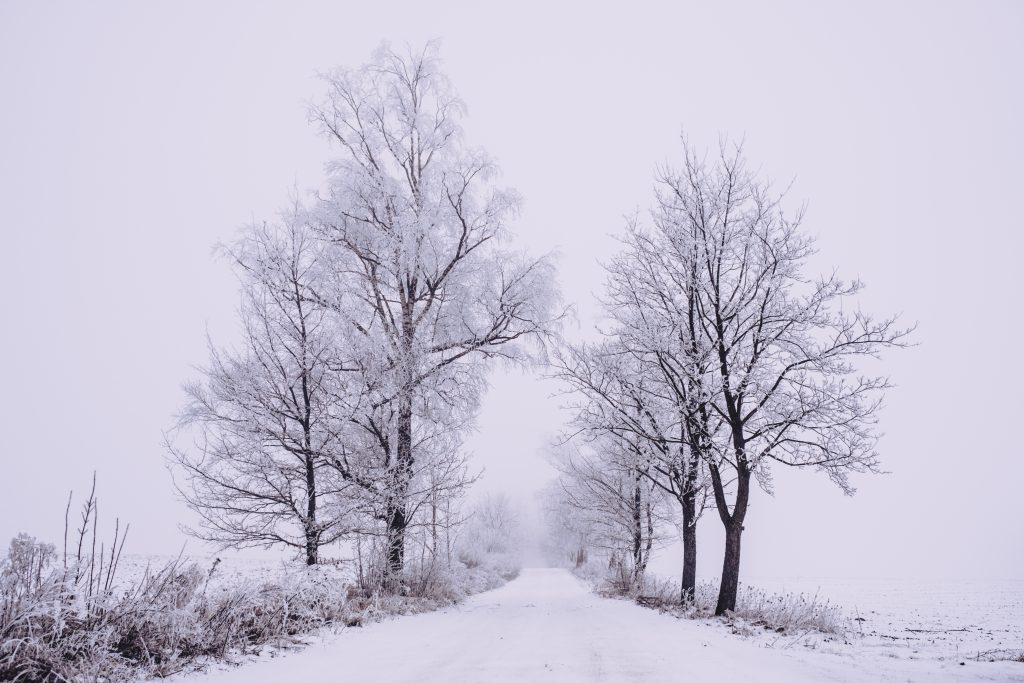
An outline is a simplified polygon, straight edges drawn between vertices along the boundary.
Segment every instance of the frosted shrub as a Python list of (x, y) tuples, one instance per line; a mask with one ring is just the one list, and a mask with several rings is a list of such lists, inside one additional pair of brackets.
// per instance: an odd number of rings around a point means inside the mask
[[(815, 631), (828, 634), (843, 633), (848, 627), (848, 619), (839, 607), (814, 595), (788, 593), (776, 594), (751, 586), (741, 585), (737, 598), (736, 610), (727, 613), (726, 618), (743, 626), (761, 628), (781, 633)], [(639, 604), (668, 612), (683, 618), (708, 618), (714, 615), (718, 594), (718, 584), (711, 582), (697, 582), (692, 599), (681, 604), (681, 588), (678, 580), (669, 580), (647, 576), (639, 595), (633, 593), (625, 574), (612, 568), (595, 575), (592, 566), (589, 572), (577, 572), (581, 577), (590, 581), (605, 596), (634, 597)]]
[(53, 545), (38, 542), (29, 535), (23, 533), (12, 539), (7, 557), (0, 564), (0, 595), (3, 601), (0, 605), (0, 620), (17, 609), (20, 604), (38, 591), (42, 585), (49, 568), (55, 560), (56, 554)]
[(403, 612), (433, 609), (457, 602), (471, 595), (496, 588), (517, 576), (521, 567), (521, 562), (517, 554), (504, 552), (483, 552), (476, 549), (465, 549), (458, 551), (450, 566), (444, 561), (418, 563), (408, 562), (403, 575), (405, 592), (404, 597), (405, 607)]
[[(802, 631), (817, 631), (825, 633), (839, 633), (845, 630), (846, 620), (840, 608), (825, 601), (820, 600), (817, 594), (811, 595), (800, 593), (773, 594), (751, 586), (742, 586), (737, 599), (736, 610), (732, 612), (732, 616), (777, 632)], [(708, 602), (709, 608), (713, 608), (714, 602)]]
[(134, 679), (142, 675), (168, 676), (206, 658), (228, 659), (255, 651), (264, 646), (295, 643), (296, 637), (329, 626), (352, 626), (392, 615), (422, 612), (449, 605), (471, 594), (499, 586), (518, 573), (518, 562), (510, 554), (482, 552), (478, 563), (448, 562), (424, 554), (406, 563), (400, 593), (383, 590), (383, 554), (370, 548), (368, 568), (359, 563), (357, 577), (330, 565), (295, 566), (269, 582), (225, 585), (212, 581), (220, 560), (208, 568), (178, 558), (146, 570), (139, 579), (122, 583), (116, 576), (125, 534), (117, 525), (110, 548), (97, 541), (95, 487), (82, 507), (81, 522), (69, 547), (59, 556), (53, 547), (24, 534), (15, 537), (0, 564), (0, 679), (26, 683), (86, 680), (107, 682)]
[[(847, 626), (847, 620), (839, 607), (812, 595), (788, 593), (774, 594), (755, 587), (741, 585), (737, 600), (736, 610), (728, 612), (727, 619), (740, 620), (750, 625), (778, 632), (795, 632), (816, 631), (824, 633), (843, 633)], [(680, 605), (680, 590), (677, 583), (666, 581), (652, 581), (645, 589), (644, 594), (638, 601), (649, 606), (665, 609), (689, 618), (706, 618), (714, 614), (718, 593), (717, 585), (710, 582), (697, 582), (693, 600), (684, 605)]]
[[(253, 587), (243, 585), (213, 589), (208, 586), (211, 572), (177, 560), (147, 574), (120, 594), (110, 590), (82, 598), (83, 583), (48, 563), (30, 575), (33, 581), (31, 591), (25, 592), (23, 574), (9, 571), (13, 564), (10, 557), (5, 561), (0, 596), (4, 608), (0, 625), (4, 645), (0, 649), (0, 680), (55, 681), (83, 677), (116, 680), (133, 676), (139, 670), (162, 676), (178, 671), (199, 657), (225, 657), (246, 653), (267, 643), (280, 643), (323, 626), (358, 622), (353, 613), (362, 607), (349, 603), (349, 586), (321, 567), (303, 568), (287, 573), (278, 580)], [(21, 544), (11, 554), (20, 553), (28, 546)]]

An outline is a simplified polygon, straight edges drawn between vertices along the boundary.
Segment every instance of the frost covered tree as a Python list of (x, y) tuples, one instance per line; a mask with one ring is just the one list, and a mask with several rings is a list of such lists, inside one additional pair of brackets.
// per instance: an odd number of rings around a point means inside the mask
[(458, 540), (460, 557), (465, 564), (480, 563), (485, 556), (490, 555), (516, 556), (522, 549), (523, 536), (520, 517), (506, 494), (502, 493), (488, 493), (473, 503), (466, 515)]
[(684, 602), (694, 594), (696, 579), (697, 521), (703, 510), (710, 486), (706, 464), (711, 458), (714, 438), (720, 425), (709, 405), (711, 399), (708, 380), (712, 356), (707, 341), (698, 333), (699, 305), (697, 282), (700, 273), (695, 257), (696, 242), (666, 244), (665, 235), (675, 234), (675, 216), (660, 193), (652, 217), (655, 228), (652, 233), (644, 232), (636, 221), (630, 222), (621, 251), (605, 266), (608, 277), (603, 303), (619, 353), (633, 357), (646, 378), (646, 393), (636, 388), (631, 392), (651, 404), (669, 405), (664, 411), (676, 418), (674, 429), (655, 431), (653, 442), (663, 454), (672, 445), (675, 458), (665, 458), (667, 478), (680, 505), (682, 516), (684, 560), (681, 597)]
[[(606, 433), (602, 438), (593, 439), (577, 447), (563, 447), (556, 452), (552, 462), (559, 471), (555, 493), (559, 499), (551, 502), (554, 508), (570, 508), (578, 526), (583, 519), (587, 545), (608, 554), (610, 568), (616, 572), (615, 579), (623, 590), (634, 593), (642, 590), (645, 572), (654, 545), (666, 519), (663, 498), (645, 470), (649, 466), (642, 447)], [(566, 522), (560, 520), (555, 523), (562, 527)]]
[(530, 359), (529, 342), (542, 341), (561, 317), (550, 258), (532, 258), (507, 248), (508, 226), (520, 203), (515, 192), (495, 186), (498, 168), (484, 152), (465, 144), (459, 123), (465, 109), (439, 68), (436, 46), (430, 43), (422, 52), (399, 53), (383, 46), (369, 63), (357, 69), (338, 69), (327, 76), (328, 97), (312, 110), (312, 118), (341, 154), (330, 166), (329, 190), (315, 208), (319, 232), (332, 249), (336, 273), (348, 283), (343, 290), (354, 293), (337, 310), (358, 333), (360, 350), (379, 370), (376, 404), (394, 407), (394, 420), (388, 435), (390, 497), (387, 502), (388, 572), (394, 578), (402, 572), (406, 529), (410, 521), (409, 491), (417, 458), (415, 442), (417, 404), (433, 412), (474, 412), (487, 360), (497, 358), (518, 362)]
[[(462, 437), (468, 423), (457, 423), (431, 412), (426, 401), (416, 400), (413, 407), (414, 425), (412, 448), (416, 455), (408, 470), (405, 490), (406, 530), (417, 530), (413, 542), (419, 543), (420, 557), (429, 560), (418, 567), (423, 573), (431, 574), (440, 560), (450, 564), (452, 538), (462, 519), (459, 510), (459, 502), (475, 478), (469, 471), (468, 458), (462, 447)], [(364, 576), (363, 584), (378, 589), (390, 579), (384, 575), (390, 538), (388, 529), (394, 503), (394, 444), (397, 410), (393, 400), (379, 403), (379, 395), (371, 384), (365, 384), (358, 405), (347, 417), (347, 439), (344, 445), (331, 454), (328, 465), (343, 481), (351, 483), (348, 495), (361, 501), (357, 506), (359, 522), (354, 530), (359, 543), (360, 565), (365, 553), (369, 553), (371, 568)]]
[(621, 333), (613, 340), (598, 344), (562, 345), (551, 366), (551, 374), (562, 381), (568, 395), (574, 396), (571, 438), (602, 443), (600, 451), (605, 459), (617, 455), (618, 462), (606, 463), (611, 469), (622, 468), (621, 453), (627, 454), (631, 463), (627, 468), (648, 484), (675, 500), (679, 508), (683, 538), (684, 564), (681, 579), (681, 600), (685, 601), (693, 596), (696, 583), (696, 536), (698, 516), (703, 508), (705, 481), (701, 477), (701, 460), (695, 448), (691, 447), (686, 433), (685, 408), (677, 402), (678, 397), (666, 383), (653, 353), (624, 346)]
[(486, 553), (509, 553), (518, 550), (521, 543), (521, 525), (519, 517), (507, 495), (503, 493), (486, 495), (475, 503), (469, 512), (468, 525), (464, 538), (467, 544)]
[(309, 293), (321, 276), (323, 250), (304, 222), (298, 207), (277, 222), (251, 226), (237, 242), (224, 250), (236, 265), (241, 284), (242, 343), (238, 349), (222, 349), (210, 344), (210, 364), (202, 369), (203, 379), (186, 385), (188, 401), (179, 421), (180, 435), (194, 439), (188, 447), (168, 441), (170, 456), (186, 477), (177, 487), (191, 509), (199, 515), (200, 525), (191, 531), (199, 538), (232, 547), (283, 545), (301, 550), (308, 565), (317, 563), (320, 547), (341, 537), (346, 531), (346, 506), (337, 495), (347, 483), (332, 475), (330, 456), (343, 445), (344, 434), (335, 415), (340, 361), (327, 310), (310, 301)]
[(709, 415), (705, 424), (720, 423), (709, 441), (708, 467), (715, 503), (726, 533), (723, 568), (716, 614), (735, 609), (739, 577), (741, 542), (753, 478), (771, 493), (771, 464), (822, 470), (847, 494), (853, 494), (850, 473), (877, 471), (877, 414), (888, 378), (862, 374), (857, 361), (904, 343), (909, 330), (899, 328), (895, 317), (876, 319), (851, 304), (862, 283), (842, 281), (835, 275), (812, 280), (803, 273), (808, 259), (814, 252), (813, 240), (800, 231), (802, 215), (785, 212), (781, 197), (746, 168), (741, 148), (722, 146), (720, 156), (708, 164), (686, 145), (682, 169), (664, 171), (659, 182), (659, 215), (651, 238), (661, 259), (678, 278), (674, 284), (693, 304), (694, 319), (690, 333), (698, 350), (688, 364), (679, 366), (681, 378), (696, 380)]
[(875, 319), (849, 304), (862, 286), (833, 276), (814, 280), (802, 274), (814, 245), (800, 230), (801, 216), (784, 212), (781, 198), (745, 168), (741, 150), (724, 151), (709, 165), (686, 146), (684, 168), (660, 172), (650, 229), (633, 221), (620, 251), (607, 266), (608, 284), (602, 301), (608, 323), (604, 344), (563, 346), (553, 370), (581, 400), (575, 406), (574, 425), (582, 432), (614, 436), (628, 443), (643, 443), (648, 454), (644, 473), (679, 500), (684, 520), (683, 600), (695, 580), (696, 522), (708, 488), (727, 534), (717, 614), (736, 608), (742, 534), (753, 479), (771, 493), (771, 464), (820, 469), (850, 495), (850, 473), (876, 471), (877, 413), (888, 379), (863, 375), (857, 360), (903, 344), (909, 331), (898, 327), (896, 318)]
[(577, 569), (583, 567), (589, 559), (590, 553), (596, 546), (596, 534), (594, 520), (583, 510), (577, 507), (564, 494), (564, 481), (556, 479), (541, 491), (538, 495), (545, 523), (545, 533), (543, 548), (550, 561), (559, 564), (568, 561)]

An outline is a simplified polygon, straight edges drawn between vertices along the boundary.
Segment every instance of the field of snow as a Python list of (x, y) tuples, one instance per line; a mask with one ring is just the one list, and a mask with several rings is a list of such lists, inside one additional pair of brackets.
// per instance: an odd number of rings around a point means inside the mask
[[(862, 582), (848, 582), (846, 596), (858, 599), (865, 636), (800, 638), (770, 634), (738, 635), (721, 621), (679, 619), (626, 601), (598, 597), (581, 581), (562, 569), (526, 569), (518, 579), (443, 611), (400, 618), (312, 638), (310, 647), (292, 652), (271, 651), (260, 661), (239, 666), (215, 665), (207, 673), (178, 677), (191, 683), (259, 683), (284, 680), (335, 681), (343, 672), (346, 679), (384, 683), (446, 681), (707, 681), (740, 680), (777, 681), (1024, 681), (1024, 663), (978, 661), (966, 657), (966, 635), (901, 634), (905, 628), (948, 627), (966, 622), (942, 614), (961, 614), (969, 622), (991, 616), (990, 626), (979, 622), (976, 642), (1010, 642), (1021, 633), (1019, 584), (996, 590), (979, 584), (971, 595), (976, 604), (924, 602), (928, 587), (908, 588), (880, 582), (872, 594)], [(787, 581), (777, 589), (798, 590), (799, 585)], [(952, 601), (952, 594), (936, 595), (937, 600)], [(958, 648), (964, 658), (948, 656)], [(840, 595), (839, 583), (828, 589)]]
[[(772, 593), (804, 593), (840, 606), (850, 621), (850, 647), (865, 653), (878, 652), (887, 657), (911, 659), (935, 659), (943, 661), (976, 661), (1024, 654), (1024, 580), (956, 581), (876, 579), (762, 579), (750, 579), (745, 583)], [(807, 638), (807, 646), (831, 649), (828, 643), (815, 643), (815, 638)], [(1024, 673), (1024, 662), (1019, 668)]]
[[(278, 557), (256, 557), (240, 555), (233, 552), (192, 555), (183, 554), (179, 559), (182, 564), (194, 563), (205, 572), (213, 571), (210, 577), (210, 586), (230, 586), (243, 583), (256, 584), (274, 581), (289, 571), (302, 566), (293, 559), (284, 556)], [(117, 585), (130, 585), (142, 577), (148, 569), (152, 572), (179, 558), (175, 555), (149, 555), (127, 554), (120, 559), (117, 574)], [(351, 580), (353, 571), (348, 563), (337, 566), (321, 565), (322, 570), (337, 573), (339, 580)]]

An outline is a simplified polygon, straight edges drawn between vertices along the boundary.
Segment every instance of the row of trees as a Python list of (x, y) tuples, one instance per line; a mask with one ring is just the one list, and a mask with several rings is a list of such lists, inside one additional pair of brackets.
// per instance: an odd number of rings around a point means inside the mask
[(396, 587), (402, 576), (410, 528), (434, 558), (458, 519), (458, 500), (472, 479), (460, 442), (476, 413), (489, 361), (532, 362), (562, 318), (552, 262), (508, 249), (508, 224), (519, 208), (517, 194), (494, 184), (498, 169), (483, 151), (466, 145), (459, 123), (465, 109), (439, 68), (434, 44), (421, 52), (401, 54), (382, 46), (368, 65), (326, 75), (327, 98), (311, 110), (311, 118), (337, 154), (328, 166), (328, 189), (307, 202), (297, 201), (275, 221), (252, 225), (223, 252), (235, 264), (241, 283), (241, 343), (228, 349), (210, 343), (210, 361), (199, 380), (187, 386), (188, 403), (168, 444), (179, 490), (201, 521), (192, 533), (217, 544), (236, 547), (282, 545), (300, 550), (309, 564), (318, 563), (321, 546), (343, 539), (370, 539), (385, 586)]
[(888, 379), (864, 374), (856, 361), (904, 344), (908, 333), (894, 318), (874, 319), (851, 302), (863, 285), (831, 276), (813, 279), (804, 272), (815, 245), (801, 230), (802, 213), (786, 213), (782, 197), (746, 167), (741, 147), (725, 144), (710, 162), (685, 143), (682, 166), (659, 170), (649, 225), (631, 221), (617, 255), (606, 265), (607, 283), (602, 301), (607, 320), (600, 342), (561, 345), (551, 370), (572, 398), (573, 425), (565, 441), (573, 446), (557, 459), (562, 474), (550, 507), (573, 556), (579, 558), (582, 544), (609, 549), (632, 562), (634, 586), (641, 586), (647, 555), (658, 531), (652, 520), (672, 515), (683, 529), (682, 601), (691, 599), (696, 584), (697, 523), (706, 507), (715, 510), (725, 530), (725, 543), (717, 615), (735, 608), (740, 571), (741, 544), (753, 482), (772, 493), (772, 464), (821, 470), (847, 494), (853, 494), (850, 473), (877, 471), (877, 413)]
[(685, 145), (682, 166), (659, 171), (650, 223), (632, 222), (607, 270), (604, 336), (598, 343), (557, 343), (547, 356), (563, 315), (551, 261), (508, 249), (508, 224), (518, 211), (518, 196), (494, 183), (498, 169), (485, 153), (466, 144), (459, 124), (465, 109), (439, 68), (432, 44), (420, 53), (399, 54), (384, 46), (367, 66), (326, 75), (327, 97), (311, 110), (311, 119), (335, 150), (325, 191), (292, 206), (275, 221), (252, 225), (222, 252), (235, 264), (241, 283), (241, 343), (229, 349), (210, 343), (211, 361), (187, 388), (188, 402), (168, 445), (182, 495), (201, 519), (193, 533), (223, 546), (282, 545), (298, 549), (310, 565), (318, 562), (322, 545), (355, 539), (361, 556), (366, 539), (383, 584), (395, 588), (402, 578), (411, 529), (423, 555), (450, 554), (452, 528), (459, 523), (458, 501), (472, 480), (461, 445), (479, 405), (489, 361), (545, 362), (572, 398), (572, 426), (558, 460), (562, 474), (552, 507), (578, 562), (589, 549), (605, 550), (639, 587), (650, 555), (671, 520), (681, 526), (684, 552), (681, 600), (694, 595), (698, 521), (706, 508), (717, 511), (726, 536), (718, 613), (735, 608), (743, 531), (753, 483), (771, 491), (771, 464), (820, 469), (849, 494), (849, 474), (876, 470), (877, 412), (887, 379), (859, 374), (856, 360), (904, 343), (907, 333), (894, 318), (875, 319), (848, 304), (861, 284), (803, 274), (814, 244), (800, 229), (802, 215), (785, 212), (781, 197), (746, 168), (741, 149), (726, 147), (710, 162)]

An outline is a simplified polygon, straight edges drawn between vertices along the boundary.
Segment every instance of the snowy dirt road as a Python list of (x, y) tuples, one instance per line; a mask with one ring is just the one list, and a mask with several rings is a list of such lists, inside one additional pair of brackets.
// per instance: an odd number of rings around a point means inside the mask
[(213, 671), (191, 679), (220, 683), (297, 681), (308, 682), (372, 681), (377, 683), (577, 681), (735, 681), (1024, 680), (1024, 667), (1009, 663), (960, 665), (956, 662), (898, 660), (864, 653), (834, 654), (795, 648), (784, 650), (759, 647), (709, 623), (680, 620), (623, 601), (596, 597), (584, 583), (562, 569), (525, 569), (520, 577), (500, 589), (480, 594), (451, 609), (349, 629), (303, 650), (229, 670)]

